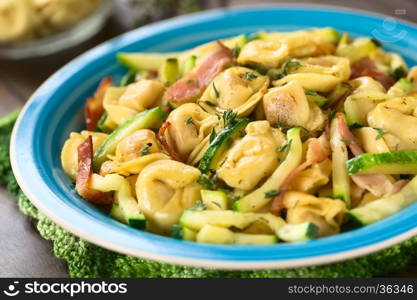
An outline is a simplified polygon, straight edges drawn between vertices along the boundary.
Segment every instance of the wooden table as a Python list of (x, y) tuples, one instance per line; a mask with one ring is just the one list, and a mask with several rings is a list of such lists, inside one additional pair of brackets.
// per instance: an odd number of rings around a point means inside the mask
[[(67, 277), (67, 272), (65, 263), (53, 256), (51, 243), (41, 238), (31, 220), (19, 212), (14, 198), (9, 196), (5, 190), (0, 188), (0, 237), (1, 241), (0, 246), (0, 277)], [(115, 15), (101, 32), (89, 41), (53, 56), (21, 61), (8, 61), (0, 60), (0, 117), (22, 106), (28, 98), (39, 85), (55, 71), (74, 57), (97, 44), (121, 33), (123, 29)], [(304, 3), (329, 4), (342, 4), (346, 6), (365, 9), (394, 16), (396, 9), (406, 13), (396, 16), (416, 22), (417, 8), (414, 0), (398, 0), (394, 1), (388, 0), (373, 1), (353, 0), (342, 1), (322, 0), (298, 1)], [(249, 0), (229, 0), (231, 6), (251, 4), (259, 4), (260, 1)], [(417, 266), (407, 271), (392, 275), (394, 276), (417, 277)], [(261, 1), (263, 3), (280, 3), (283, 1)]]

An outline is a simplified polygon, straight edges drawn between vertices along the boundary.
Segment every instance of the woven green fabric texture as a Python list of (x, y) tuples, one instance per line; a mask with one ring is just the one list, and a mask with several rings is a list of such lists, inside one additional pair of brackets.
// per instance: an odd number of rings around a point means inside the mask
[(73, 277), (174, 277), (179, 278), (202, 277), (240, 277), (263, 278), (298, 277), (363, 277), (382, 276), (405, 268), (411, 264), (417, 263), (417, 237), (389, 249), (364, 257), (324, 266), (276, 270), (246, 271), (242, 272), (220, 271), (170, 265), (137, 258), (116, 253), (99, 247), (83, 240), (73, 235), (52, 222), (35, 208), (18, 187), (11, 170), (9, 158), (9, 143), (11, 131), (18, 113), (13, 113), (0, 121), (0, 180), (7, 188), (9, 192), (17, 198), (19, 207), (23, 213), (37, 220), (37, 228), (42, 237), (52, 242), (54, 254), (59, 258), (65, 260), (68, 265), (69, 275)]

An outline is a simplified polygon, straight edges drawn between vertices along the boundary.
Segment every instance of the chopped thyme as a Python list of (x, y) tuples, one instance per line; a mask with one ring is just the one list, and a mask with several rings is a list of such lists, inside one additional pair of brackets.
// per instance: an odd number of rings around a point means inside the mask
[(281, 192), (282, 191), (278, 190), (272, 189), (274, 190), (270, 190), (266, 192), (265, 193), (265, 198), (273, 198), (281, 194)]
[(347, 145), (352, 144), (352, 141), (347, 139), (341, 139), (339, 140)]
[(213, 82), (212, 86), (213, 84), (213, 88), (215, 95), (216, 99), (219, 99), (220, 97), (220, 93), (217, 89), (214, 82)]
[(254, 72), (246, 72), (242, 74), (242, 78), (247, 81), (250, 81), (255, 79), (259, 76)]
[(233, 123), (237, 115), (238, 114), (231, 109), (227, 109), (223, 114), (223, 118), (224, 126), (225, 127), (230, 124)]
[(187, 125), (194, 124), (192, 117), (190, 117), (186, 119), (185, 124)]
[(143, 156), (147, 155), (147, 153), (148, 155), (150, 151), (150, 147), (152, 146), (152, 143), (147, 143), (140, 151), (140, 155)]
[(289, 151), (291, 147), (292, 142), (292, 138), (289, 142), (283, 145), (276, 148), (277, 151), (280, 152), (285, 151), (283, 150), (287, 149), (287, 151)]
[(378, 133), (375, 139), (377, 140), (381, 139), (384, 135), (385, 133), (384, 129), (380, 128), (372, 128), (378, 132)]

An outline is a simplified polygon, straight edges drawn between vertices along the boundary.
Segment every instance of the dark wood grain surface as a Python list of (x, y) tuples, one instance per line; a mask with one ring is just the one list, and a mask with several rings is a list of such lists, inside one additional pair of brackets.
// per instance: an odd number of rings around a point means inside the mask
[[(38, 234), (35, 227), (31, 220), (19, 212), (14, 198), (9, 196), (5, 190), (0, 188), (0, 277), (67, 277), (67, 269), (65, 263), (54, 256), (51, 243), (41, 238)], [(10, 61), (0, 60), (0, 117), (22, 106), (38, 86), (54, 72), (71, 59), (92, 47), (124, 31), (119, 15), (115, 14), (103, 30), (92, 39), (76, 47), (57, 54), (42, 58), (18, 61)], [(346, 0), (342, 1), (330, 0), (288, 1), (265, 1), (243, 0), (230, 0), (228, 5), (233, 6), (264, 4), (300, 3), (319, 4), (329, 4), (364, 9), (374, 12), (382, 13), (416, 22), (417, 18), (417, 0), (377, 0), (373, 1), (357, 0)], [(403, 272), (390, 275), (402, 277), (417, 277), (417, 267), (415, 266)], [(214, 1), (218, 3), (224, 1)]]

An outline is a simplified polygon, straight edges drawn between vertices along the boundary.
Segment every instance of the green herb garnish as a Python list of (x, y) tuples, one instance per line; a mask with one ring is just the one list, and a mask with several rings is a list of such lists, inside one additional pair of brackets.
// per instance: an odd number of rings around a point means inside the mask
[(289, 142), (283, 145), (276, 148), (277, 151), (280, 152), (285, 151), (283, 150), (287, 149), (287, 151), (289, 151), (291, 147), (292, 142), (292, 138)]
[(244, 74), (243, 72), (242, 78), (247, 81), (250, 81), (255, 79), (259, 76), (254, 72), (245, 72)]
[(209, 106), (214, 107), (215, 105), (215, 104), (207, 100), (203, 102), (205, 103), (205, 104)]
[(315, 91), (309, 90), (305, 90), (305, 95), (316, 96), (319, 94)]
[(265, 198), (273, 198), (281, 194), (281, 192), (282, 191), (278, 190), (272, 189), (274, 190), (270, 190), (266, 192), (265, 193)]
[(346, 139), (345, 139), (341, 139), (339, 140), (347, 145), (354, 143), (350, 140)]
[(189, 208), (188, 209), (188, 210), (197, 211), (202, 211), (207, 209), (207, 207), (202, 201), (198, 200), (194, 205)]
[(194, 124), (193, 121), (192, 117), (190, 117), (186, 119), (185, 124), (187, 125)]
[(150, 150), (150, 148), (152, 145), (152, 143), (147, 143), (140, 151), (141, 156), (145, 156), (145, 155), (149, 154)]
[(217, 174), (214, 174), (211, 178), (207, 175), (203, 174), (202, 175), (201, 174), (197, 180), (197, 182), (209, 189), (213, 189), (212, 190), (216, 189), (217, 185)]
[(213, 88), (215, 95), (216, 99), (219, 99), (220, 97), (220, 93), (217, 89), (214, 82), (213, 82), (212, 86), (213, 84)]
[(377, 135), (375, 139), (377, 140), (381, 139), (384, 135), (385, 133), (384, 129), (380, 128), (372, 128), (377, 131), (378, 134)]
[(286, 75), (291, 73), (295, 71), (299, 68), (301, 67), (301, 63), (297, 60), (291, 60), (287, 62), (284, 67), (284, 74)]
[(237, 114), (236, 112), (235, 112), (231, 109), (227, 109), (223, 114), (222, 119), (223, 117), (224, 127), (225, 127), (230, 124), (233, 123), (236, 118)]
[(232, 48), (232, 53), (235, 58), (237, 58), (239, 56), (241, 48), (238, 46), (234, 46), (236, 47)]

